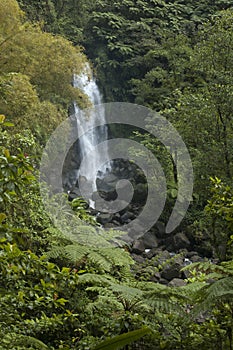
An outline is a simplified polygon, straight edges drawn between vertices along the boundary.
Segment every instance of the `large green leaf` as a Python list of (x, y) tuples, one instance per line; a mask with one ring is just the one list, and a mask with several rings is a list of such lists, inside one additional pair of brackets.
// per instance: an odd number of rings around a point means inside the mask
[(108, 339), (102, 342), (98, 345), (92, 350), (114, 350), (119, 349), (137, 340), (147, 334), (151, 332), (150, 329), (146, 328), (142, 328), (137, 330), (122, 334), (110, 339)]

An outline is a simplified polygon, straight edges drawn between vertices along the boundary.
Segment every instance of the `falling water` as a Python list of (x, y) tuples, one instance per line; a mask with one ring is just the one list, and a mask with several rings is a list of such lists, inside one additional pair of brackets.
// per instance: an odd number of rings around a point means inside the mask
[[(96, 152), (96, 145), (108, 139), (107, 127), (105, 124), (105, 111), (103, 105), (98, 108), (98, 113), (95, 109), (88, 115), (80, 110), (76, 104), (74, 105), (78, 131), (83, 135), (79, 140), (82, 160), (88, 153), (88, 162), (84, 169), (78, 171), (78, 178), (81, 177), (92, 183), (92, 191), (96, 191), (96, 180), (97, 174), (100, 176), (105, 174), (108, 166), (101, 161), (106, 158), (108, 154), (107, 146), (101, 153)], [(81, 89), (89, 98), (90, 102), (94, 105), (101, 105), (101, 95), (98, 87), (92, 73), (90, 66), (87, 64), (84, 70), (80, 75), (74, 75), (74, 87)], [(100, 122), (101, 126), (94, 127), (96, 121)], [(102, 168), (99, 168), (98, 164), (103, 164)], [(89, 131), (84, 133), (84, 129)]]

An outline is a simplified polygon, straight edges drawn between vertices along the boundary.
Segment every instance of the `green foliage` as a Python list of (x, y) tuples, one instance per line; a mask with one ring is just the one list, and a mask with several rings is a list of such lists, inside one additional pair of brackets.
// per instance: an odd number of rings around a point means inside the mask
[(126, 280), (130, 277), (130, 268), (134, 261), (130, 256), (128, 252), (121, 248), (112, 247), (106, 248), (99, 247), (95, 247), (74, 243), (74, 244), (58, 246), (52, 246), (52, 249), (47, 252), (46, 254), (49, 259), (54, 259), (57, 261), (65, 261), (67, 265), (75, 266), (75, 268), (84, 272), (89, 272), (108, 273), (115, 277), (119, 279)]
[[(69, 269), (59, 269), (56, 265), (44, 261), (44, 257), (38, 257), (29, 251), (24, 253), (15, 245), (10, 244), (2, 240), (1, 247), (1, 327), (8, 333), (16, 333), (37, 338), (47, 343), (56, 341), (56, 333), (64, 326), (63, 322), (66, 322), (67, 331), (70, 329), (69, 335), (71, 340), (79, 321), (77, 317), (68, 309), (73, 306), (70, 298), (76, 289), (78, 277), (74, 272)], [(25, 336), (25, 345), (27, 340)], [(9, 301), (11, 306), (9, 307)]]
[[(15, 0), (0, 0), (0, 67), (0, 113), (7, 115), (8, 123), (1, 114), (0, 177), (0, 327), (1, 349), (75, 349), (79, 350), (113, 348), (141, 349), (196, 350), (232, 349), (233, 322), (232, 287), (233, 268), (232, 257), (233, 225), (232, 204), (233, 192), (229, 184), (232, 178), (232, 5), (231, 1), (149, 1), (127, 0), (121, 1), (97, 0), (92, 2), (71, 0), (19, 1), (20, 7), (28, 13), (23, 13)], [(82, 42), (93, 62), (107, 100), (133, 101), (158, 110), (178, 128), (188, 147), (193, 160), (195, 175), (194, 205), (188, 219), (193, 235), (193, 240), (199, 243), (205, 235), (219, 260), (228, 260), (217, 264), (208, 261), (190, 265), (183, 270), (188, 276), (184, 287), (170, 287), (150, 281), (155, 273), (172, 263), (172, 259), (164, 261), (159, 254), (142, 266), (135, 264), (121, 239), (120, 232), (113, 230), (105, 231), (98, 227), (88, 211), (85, 202), (78, 198), (69, 203), (65, 194), (49, 200), (50, 209), (61, 224), (59, 228), (53, 226), (42, 204), (36, 179), (39, 156), (48, 136), (66, 115), (67, 105), (75, 99), (82, 108), (88, 105), (87, 98), (70, 84), (74, 72), (79, 73), (86, 62), (81, 47), (72, 45), (65, 37), (77, 44)], [(177, 194), (177, 173), (170, 156), (159, 142), (152, 140), (150, 135), (137, 132), (134, 136), (157, 156), (166, 173), (169, 199), (164, 217), (168, 216)], [(211, 175), (213, 184), (212, 189), (208, 182)], [(153, 129), (154, 119), (147, 122)], [(26, 16), (35, 23), (28, 22)], [(64, 35), (57, 36), (47, 32)]]
[(71, 84), (72, 78), (74, 73), (80, 73), (86, 61), (81, 49), (79, 46), (74, 47), (71, 42), (60, 36), (57, 36), (44, 32), (40, 24), (33, 24), (26, 21), (23, 13), (20, 9), (16, 0), (0, 0), (0, 9), (1, 28), (0, 33), (0, 65), (1, 69), (0, 82), (0, 113), (7, 115), (10, 121), (14, 122), (18, 131), (26, 128), (33, 131), (39, 142), (43, 144), (46, 140), (48, 136), (55, 128), (66, 116), (68, 107), (75, 99), (82, 108), (88, 105), (88, 99), (79, 89), (75, 89)]
[(146, 329), (142, 329), (133, 331), (117, 336), (112, 339), (106, 340), (93, 349), (95, 350), (112, 350), (119, 349), (131, 343), (136, 340), (137, 340), (150, 332), (150, 330), (145, 328)]
[[(5, 212), (7, 209), (7, 204), (11, 201), (13, 197), (25, 191), (27, 186), (33, 178), (32, 171), (33, 169), (29, 161), (22, 152), (16, 155), (12, 155), (9, 150), (0, 143), (1, 158), (0, 189), (0, 201), (2, 208)], [(0, 135), (4, 134), (2, 127), (12, 126), (9, 122), (4, 122), (5, 118), (2, 114), (1, 116), (0, 125)]]
[(86, 201), (79, 197), (78, 197), (73, 200), (72, 199), (71, 206), (72, 208), (77, 214), (80, 219), (89, 223), (95, 226), (97, 225), (96, 218), (89, 214), (88, 209), (88, 205)]
[(209, 230), (212, 243), (216, 250), (217, 255), (221, 260), (225, 260), (227, 258), (232, 257), (232, 253), (231, 238), (233, 231), (233, 191), (231, 187), (222, 182), (219, 178), (215, 177), (216, 178), (211, 178), (212, 182), (212, 196), (208, 202), (207, 206), (205, 208), (206, 213), (210, 218), (210, 225)]
[(15, 333), (10, 333), (6, 334), (2, 334), (2, 345), (1, 343), (0, 348), (1, 350), (10, 349), (16, 350), (33, 349), (40, 349), (45, 350), (49, 348), (44, 344), (44, 343), (37, 339), (29, 336), (20, 335)]

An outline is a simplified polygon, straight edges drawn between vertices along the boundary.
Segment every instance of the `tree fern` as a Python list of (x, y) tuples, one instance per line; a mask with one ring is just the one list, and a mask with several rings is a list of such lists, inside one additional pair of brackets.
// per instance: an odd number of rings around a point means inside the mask
[(231, 270), (232, 275), (233, 273), (233, 266), (230, 265), (230, 263), (225, 266), (219, 265), (214, 264), (209, 261), (205, 262), (201, 262), (193, 263), (184, 267), (183, 267), (181, 271), (188, 271), (192, 272), (193, 271), (201, 272), (206, 275), (206, 278), (211, 278), (213, 277), (209, 274), (215, 274), (216, 278), (220, 278), (224, 275), (228, 275)]
[(230, 277), (225, 277), (210, 284), (206, 285), (197, 292), (196, 297), (196, 305), (194, 310), (196, 314), (197, 313), (203, 311), (208, 310), (215, 306), (220, 304), (222, 302), (228, 302), (232, 303), (233, 297), (233, 276), (228, 276)]
[(174, 313), (183, 314), (186, 306), (189, 300), (189, 298), (184, 294), (186, 293), (179, 292), (179, 288), (176, 288), (164, 286), (157, 284), (154, 289), (155, 290), (145, 291), (144, 296), (145, 301), (154, 311), (158, 311), (159, 310), (168, 313)]
[(102, 287), (109, 286), (116, 281), (115, 280), (115, 279), (109, 275), (104, 275), (88, 273), (86, 273), (84, 274), (79, 276), (79, 284), (87, 285), (88, 284), (92, 286), (92, 285), (99, 286), (104, 286)]
[(53, 259), (64, 258), (68, 260), (72, 264), (77, 264), (85, 257), (87, 261), (97, 268), (100, 271), (105, 272), (109, 272), (114, 271), (114, 267), (117, 269), (122, 268), (122, 271), (125, 271), (124, 277), (130, 269), (130, 265), (134, 263), (128, 252), (123, 249), (115, 247), (107, 248), (97, 247), (91, 247), (75, 243), (73, 244), (64, 246), (64, 247), (55, 246), (46, 254), (48, 259)]

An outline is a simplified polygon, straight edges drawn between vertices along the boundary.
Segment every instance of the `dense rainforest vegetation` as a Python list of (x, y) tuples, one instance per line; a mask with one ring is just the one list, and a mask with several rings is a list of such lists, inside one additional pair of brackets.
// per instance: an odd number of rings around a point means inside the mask
[[(233, 348), (233, 118), (233, 5), (231, 0), (92, 0), (0, 0), (0, 259), (0, 349), (87, 349), (191, 349), (212, 349), (225, 350)], [(42, 151), (51, 133), (68, 115), (68, 111), (74, 99), (82, 109), (89, 105), (88, 97), (71, 85), (73, 73), (79, 74), (89, 60), (106, 102), (121, 101), (136, 103), (158, 111), (176, 127), (186, 144), (192, 159), (195, 177), (193, 199), (187, 214), (178, 230), (189, 234), (189, 238), (197, 245), (204, 239), (208, 246), (203, 250), (202, 259), (183, 267), (184, 284), (180, 287), (155, 282), (155, 278), (167, 266), (172, 264), (172, 256), (159, 255), (144, 259), (141, 265), (131, 256), (129, 246), (114, 247), (110, 242), (104, 247), (97, 241), (90, 247), (79, 241), (71, 240), (54, 226), (44, 209), (39, 191), (38, 172)], [(133, 136), (159, 157), (169, 176), (168, 212), (177, 193), (176, 179), (159, 144), (148, 134), (136, 132)], [(85, 236), (94, 234), (96, 223), (81, 200), (77, 199), (74, 206), (77, 217), (77, 229)], [(153, 117), (147, 124), (153, 131)], [(176, 254), (182, 256), (180, 249)]]

